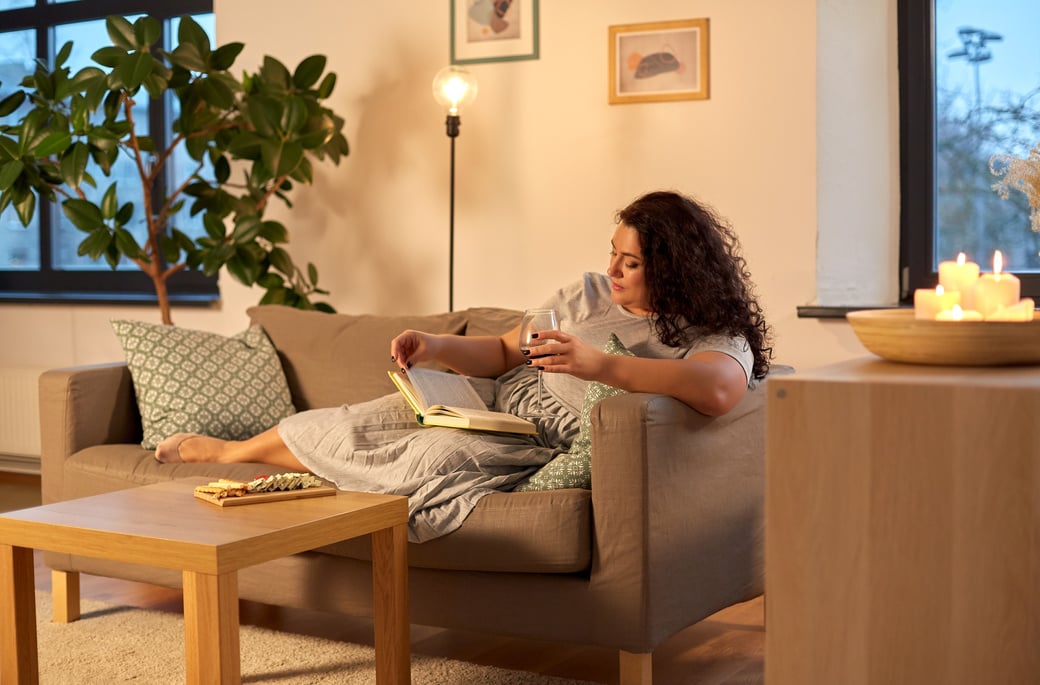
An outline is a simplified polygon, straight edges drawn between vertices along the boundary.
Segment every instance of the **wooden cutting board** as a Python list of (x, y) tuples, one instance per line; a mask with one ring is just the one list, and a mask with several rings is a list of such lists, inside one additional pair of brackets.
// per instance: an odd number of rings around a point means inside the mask
[(195, 492), (194, 497), (222, 507), (246, 505), (267, 502), (288, 500), (335, 495), (339, 491), (334, 487), (324, 486), (293, 490), (253, 493), (235, 497), (227, 497), (219, 498), (212, 494)]

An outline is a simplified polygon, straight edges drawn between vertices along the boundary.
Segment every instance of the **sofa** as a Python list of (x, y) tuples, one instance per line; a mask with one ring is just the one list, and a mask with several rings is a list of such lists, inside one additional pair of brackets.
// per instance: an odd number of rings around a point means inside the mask
[[(763, 592), (763, 529), (765, 381), (757, 383), (736, 408), (723, 417), (706, 417), (668, 396), (633, 393), (606, 398), (591, 413), (592, 488), (497, 493), (484, 497), (460, 528), (442, 538), (408, 546), (410, 619), (416, 624), (526, 638), (604, 646), (619, 651), (621, 683), (650, 683), (652, 650), (673, 635), (725, 607), (754, 598)], [(270, 472), (270, 465), (159, 464), (142, 445), (142, 423), (131, 375), (125, 362), (47, 370), (40, 378), (43, 501), (49, 503), (172, 479), (198, 476), (246, 480)], [(494, 307), (424, 316), (334, 315), (266, 305), (249, 309), (250, 322), (261, 326), (276, 349), (296, 410), (355, 402), (394, 391), (387, 376), (389, 339), (406, 328), (471, 335), (497, 335), (516, 325), (521, 313)], [(247, 569), (239, 573), (239, 595), (247, 600), (360, 616), (372, 615), (370, 541), (363, 537)], [(87, 573), (179, 588), (181, 575), (172, 571), (47, 552), (44, 562), (55, 571)]]

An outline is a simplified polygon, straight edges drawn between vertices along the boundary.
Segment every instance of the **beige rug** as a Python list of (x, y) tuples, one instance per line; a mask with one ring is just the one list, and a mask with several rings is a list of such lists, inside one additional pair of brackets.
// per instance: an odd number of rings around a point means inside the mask
[[(41, 685), (80, 685), (124, 683), (129, 682), (145, 685), (165, 685), (185, 682), (183, 620), (178, 614), (124, 607), (115, 607), (85, 598), (81, 603), (82, 619), (68, 624), (51, 623), (51, 595), (37, 591), (37, 613)], [(242, 682), (296, 685), (319, 683), (351, 685), (374, 684), (374, 652), (372, 647), (273, 631), (248, 625), (241, 627)], [(412, 683), (420, 685), (576, 685), (577, 681), (412, 654)]]

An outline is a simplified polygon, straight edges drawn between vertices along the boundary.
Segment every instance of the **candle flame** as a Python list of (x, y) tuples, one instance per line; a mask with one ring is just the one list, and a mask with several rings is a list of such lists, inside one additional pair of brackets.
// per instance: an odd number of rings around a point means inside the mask
[(958, 267), (963, 267), (966, 262), (966, 254), (963, 252), (959, 252), (956, 262)]
[(936, 288), (935, 293), (937, 297), (942, 296), (944, 293), (944, 287), (940, 284), (936, 286)]
[(995, 250), (993, 260), (994, 275), (999, 276), (1003, 268), (1003, 256), (1000, 250)]
[(951, 314), (953, 319), (958, 321), (963, 319), (963, 311), (960, 305), (954, 304), (951, 310)]

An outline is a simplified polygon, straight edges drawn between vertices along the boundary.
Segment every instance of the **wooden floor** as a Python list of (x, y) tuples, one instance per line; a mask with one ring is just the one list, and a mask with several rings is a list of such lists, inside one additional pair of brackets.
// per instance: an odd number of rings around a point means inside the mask
[[(759, 598), (722, 611), (676, 635), (657, 649), (654, 655), (654, 685), (759, 685), (763, 684), (764, 624), (763, 599)], [(617, 652), (595, 647), (522, 640), (412, 625), (413, 652), (500, 667), (614, 685), (618, 679)], [(371, 621), (242, 601), (240, 609), (243, 624), (371, 645)], [(181, 612), (181, 591), (108, 578), (83, 576), (81, 588), (82, 596), (113, 604)], [(39, 477), (0, 473), (0, 511), (39, 505)], [(50, 574), (37, 553), (36, 584), (41, 591), (50, 589)]]

